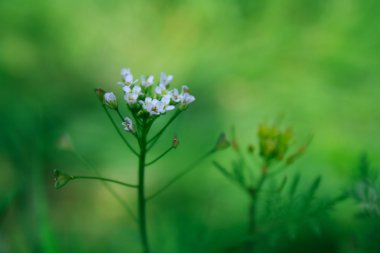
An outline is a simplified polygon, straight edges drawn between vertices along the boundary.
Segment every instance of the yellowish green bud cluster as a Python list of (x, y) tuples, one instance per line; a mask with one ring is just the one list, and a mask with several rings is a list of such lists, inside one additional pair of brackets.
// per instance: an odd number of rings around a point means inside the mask
[(288, 150), (291, 142), (293, 139), (293, 134), (292, 129), (288, 128), (284, 130), (281, 130), (274, 126), (270, 126), (264, 123), (259, 126), (258, 130), (259, 146), (259, 153), (262, 158), (269, 163), (273, 160), (282, 161), (284, 157)]

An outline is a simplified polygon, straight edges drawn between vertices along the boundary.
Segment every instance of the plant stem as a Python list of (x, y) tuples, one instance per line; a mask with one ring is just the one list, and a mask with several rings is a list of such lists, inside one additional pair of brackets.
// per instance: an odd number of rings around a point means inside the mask
[(72, 179), (87, 179), (98, 180), (110, 182), (122, 185), (128, 187), (134, 188), (138, 188), (138, 186), (136, 185), (131, 184), (111, 179), (99, 177), (89, 176), (72, 176)]
[(252, 253), (255, 245), (255, 241), (253, 239), (253, 237), (256, 231), (256, 224), (255, 220), (256, 212), (256, 205), (257, 199), (256, 197), (252, 197), (250, 201), (250, 204), (248, 214), (248, 234), (251, 238), (247, 243), (247, 253)]
[(113, 118), (112, 117), (104, 104), (102, 104), (102, 106), (111, 122), (119, 135), (124, 142), (133, 153), (137, 156), (139, 156), (139, 155), (130, 144), (122, 133), (120, 129), (116, 124)]
[(138, 204), (139, 224), (141, 239), (144, 253), (148, 253), (150, 252), (149, 248), (147, 232), (146, 223), (146, 212), (145, 189), (145, 165), (147, 140), (147, 136), (150, 126), (146, 124), (145, 118), (142, 123), (142, 130), (140, 142), (140, 151), (138, 169)]
[[(105, 187), (110, 193), (126, 210), (129, 215), (130, 215), (134, 222), (138, 223), (135, 215), (130, 207), (127, 202), (123, 200), (121, 196), (110, 186), (107, 182), (103, 181), (102, 182)], [(92, 166), (86, 158), (79, 153), (75, 147), (73, 147), (73, 152), (84, 165), (91, 170), (93, 170), (99, 178), (101, 175), (99, 171), (93, 166)]]
[(152, 161), (145, 164), (145, 166), (148, 166), (154, 163), (164, 156), (173, 149), (175, 148), (172, 146), (170, 147), (164, 152), (156, 158), (152, 160)]
[(149, 145), (148, 150), (150, 150), (158, 140), (163, 133), (170, 124), (180, 115), (181, 111), (176, 111), (175, 113), (169, 120), (162, 129), (147, 142), (148, 143), (150, 143), (150, 147)]
[(152, 199), (158, 195), (174, 183), (188, 173), (193, 169), (201, 162), (206, 158), (215, 152), (217, 151), (214, 149), (212, 149), (199, 158), (191, 164), (184, 170), (173, 178), (165, 185), (160, 189), (151, 195), (146, 199), (147, 201)]
[[(248, 214), (248, 235), (250, 238), (254, 238), (256, 231), (256, 209), (258, 197), (258, 195), (267, 177), (267, 173), (268, 165), (264, 164), (261, 169), (262, 171), (261, 176), (255, 188), (250, 193), (250, 204)], [(255, 245), (255, 240), (252, 239), (247, 242), (246, 249), (247, 249), (247, 253), (253, 252)]]

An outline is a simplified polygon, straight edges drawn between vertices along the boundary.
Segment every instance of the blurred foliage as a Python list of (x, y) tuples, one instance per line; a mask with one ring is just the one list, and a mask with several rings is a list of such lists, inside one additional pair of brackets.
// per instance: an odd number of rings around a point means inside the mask
[[(271, 0), (267, 1), (229, 0), (90, 1), (2, 0), (0, 4), (0, 225), (0, 252), (139, 252), (138, 237), (134, 223), (126, 218), (124, 209), (100, 183), (75, 183), (59, 192), (54, 190), (52, 171), (56, 168), (77, 174), (92, 173), (72, 153), (56, 149), (56, 142), (67, 133), (72, 137), (79, 152), (101, 171), (116, 178), (134, 180), (136, 162), (120, 141), (100, 108), (93, 93), (93, 88), (115, 89), (121, 67), (129, 67), (137, 74), (152, 70), (156, 76), (162, 71), (173, 74), (175, 84), (189, 84), (197, 100), (193, 107), (172, 126), (166, 137), (169, 144), (175, 132), (182, 144), (164, 160), (148, 170), (148, 183), (152, 192), (184, 168), (183, 163), (212, 143), (220, 131), (233, 124), (247, 145), (255, 140), (249, 139), (258, 123), (281, 115), (294, 126), (301, 137), (313, 134), (313, 142), (308, 151), (294, 166), (294, 172), (301, 171), (305, 182), (312, 182), (316, 175), (323, 175), (323, 185), (318, 192), (327, 202), (352, 183), (350, 179), (356, 172), (352, 166), (358, 153), (365, 149), (375, 165), (379, 163), (380, 142), (375, 139), (380, 133), (379, 81), (380, 17), (378, 13), (380, 2), (375, 0), (335, 0), (331, 1)], [(207, 162), (150, 204), (148, 231), (158, 252), (222, 252), (246, 232), (246, 200)], [(354, 214), (363, 211), (363, 205), (376, 206), (375, 194), (378, 183), (357, 181), (365, 194), (352, 190), (355, 200), (344, 202), (333, 217), (319, 219), (321, 235), (316, 236), (301, 229), (296, 239), (279, 238), (276, 251), (300, 251), (306, 247), (314, 251), (344, 252), (376, 252), (374, 233), (378, 219), (373, 212), (371, 217), (356, 219)], [(114, 187), (134, 207), (136, 197), (132, 192)], [(216, 156), (215, 160), (230, 161), (232, 155), (225, 153)], [(307, 196), (308, 185), (298, 188), (299, 196)], [(285, 174), (294, 179), (293, 171)], [(154, 156), (161, 153), (159, 146)]]
[(355, 217), (360, 221), (361, 225), (360, 229), (353, 235), (355, 244), (355, 247), (365, 252), (380, 252), (380, 244), (378, 243), (380, 239), (380, 189), (379, 170), (371, 168), (366, 154), (363, 154), (360, 159), (358, 167), (358, 172), (352, 187), (347, 194), (355, 201), (356, 209)]

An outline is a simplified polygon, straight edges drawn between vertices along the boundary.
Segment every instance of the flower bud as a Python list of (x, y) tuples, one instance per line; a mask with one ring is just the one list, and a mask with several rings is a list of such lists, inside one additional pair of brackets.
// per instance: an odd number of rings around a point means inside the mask
[(95, 91), (96, 94), (99, 99), (103, 104), (104, 102), (104, 96), (105, 92), (104, 90), (100, 88), (96, 88)]
[(261, 139), (268, 138), (270, 135), (271, 130), (269, 126), (265, 123), (263, 123), (259, 126), (257, 134), (260, 140)]
[(237, 151), (239, 150), (239, 144), (236, 137), (235, 127), (232, 127), (231, 130), (231, 139), (232, 137), (231, 144), (232, 148)]
[(173, 137), (172, 146), (173, 148), (177, 148), (178, 144), (179, 146), (179, 141), (176, 135)]
[(60, 189), (61, 188), (74, 178), (71, 176), (67, 174), (63, 173), (56, 169), (55, 171), (54, 169), (54, 178), (55, 182), (54, 186), (56, 189)]
[(107, 106), (112, 109), (115, 110), (118, 108), (118, 105), (116, 97), (113, 92), (108, 92), (104, 94), (104, 101)]
[(267, 160), (271, 159), (276, 148), (276, 143), (271, 139), (267, 139), (260, 141), (260, 156)]
[(219, 137), (215, 146), (215, 150), (217, 151), (222, 150), (230, 146), (230, 142), (227, 139), (225, 133), (221, 133)]

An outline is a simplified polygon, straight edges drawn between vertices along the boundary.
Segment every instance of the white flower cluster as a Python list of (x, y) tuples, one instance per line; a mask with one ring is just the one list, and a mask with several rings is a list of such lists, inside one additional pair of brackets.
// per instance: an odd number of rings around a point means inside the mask
[[(153, 90), (154, 79), (153, 75), (147, 76), (149, 77), (142, 76), (140, 85), (137, 84), (138, 80), (134, 79), (130, 69), (121, 69), (122, 81), (116, 84), (123, 86), (122, 88), (124, 92), (124, 99), (130, 107), (137, 108), (140, 106), (142, 111), (150, 114), (151, 115), (159, 115), (174, 109), (177, 104), (180, 109), (184, 109), (195, 100), (195, 96), (190, 95), (188, 87), (184, 85), (180, 93), (176, 88), (170, 90), (169, 88), (170, 84), (173, 79), (172, 75), (161, 74), (159, 83)], [(104, 96), (106, 103), (110, 105), (117, 105), (116, 98), (112, 92), (108, 92)]]
[[(138, 115), (149, 115), (149, 117), (155, 117), (164, 114), (169, 111), (173, 110), (177, 107), (181, 110), (185, 110), (195, 99), (194, 95), (191, 95), (187, 86), (182, 86), (181, 93), (177, 88), (169, 89), (170, 84), (173, 79), (173, 75), (166, 75), (165, 73), (161, 73), (160, 80), (156, 87), (154, 87), (154, 75), (145, 76), (141, 76), (140, 83), (138, 85), (138, 79), (134, 79), (130, 69), (122, 69), (121, 71), (122, 81), (116, 84), (121, 85), (124, 93), (124, 99), (132, 111)], [(104, 103), (113, 109), (117, 109), (118, 103), (115, 95), (111, 92), (106, 92), (104, 95)], [(123, 123), (124, 129), (127, 131), (133, 131), (132, 122), (128, 117)]]

